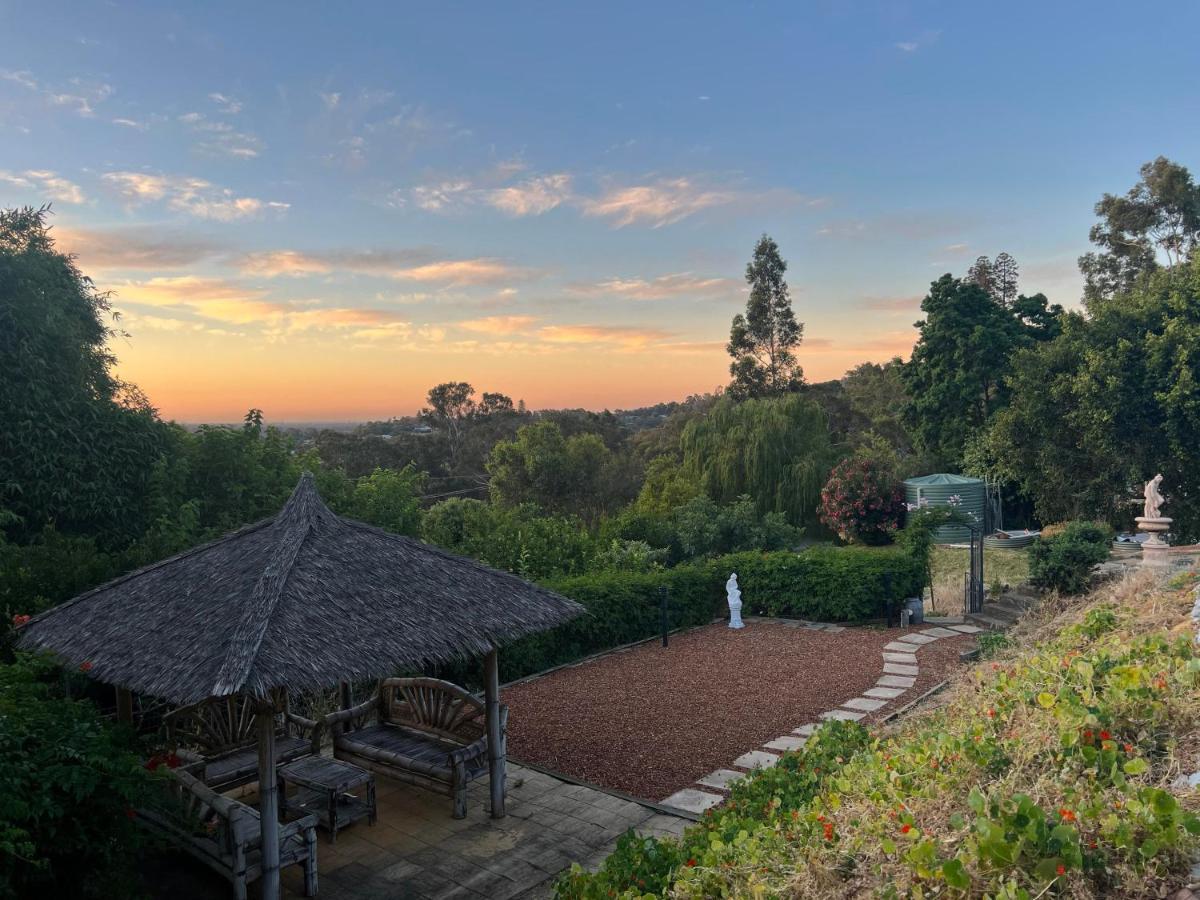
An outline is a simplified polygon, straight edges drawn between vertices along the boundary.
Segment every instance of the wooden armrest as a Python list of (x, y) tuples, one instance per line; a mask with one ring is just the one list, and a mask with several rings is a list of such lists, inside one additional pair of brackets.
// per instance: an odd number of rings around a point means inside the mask
[(367, 700), (347, 709), (339, 710), (328, 714), (322, 718), (321, 723), (324, 728), (330, 728), (335, 725), (365, 717), (378, 706), (380, 696), (376, 694)]
[(326, 728), (326, 723), (324, 719), (316, 720), (303, 717), (290, 711), (286, 714), (285, 723), (296, 726), (300, 737), (307, 737), (313, 754), (319, 756), (323, 735)]
[(473, 742), (451, 751), (449, 755), (451, 767), (487, 756), (487, 736), (485, 735)]
[(318, 816), (314, 813), (310, 813), (300, 818), (288, 823), (280, 828), (279, 836), (281, 840), (311, 829), (315, 829), (318, 823)]

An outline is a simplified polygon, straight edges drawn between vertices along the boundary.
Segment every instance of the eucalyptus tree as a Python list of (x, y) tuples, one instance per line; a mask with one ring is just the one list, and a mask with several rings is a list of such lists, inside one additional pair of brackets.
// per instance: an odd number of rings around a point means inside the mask
[(794, 353), (802, 340), (803, 324), (796, 321), (792, 308), (789, 287), (784, 277), (787, 267), (774, 240), (764, 234), (757, 243), (745, 274), (750, 290), (745, 314), (738, 313), (733, 319), (727, 351), (733, 359), (729, 369), (733, 379), (728, 392), (737, 398), (772, 396), (798, 390), (803, 384), (803, 373)]

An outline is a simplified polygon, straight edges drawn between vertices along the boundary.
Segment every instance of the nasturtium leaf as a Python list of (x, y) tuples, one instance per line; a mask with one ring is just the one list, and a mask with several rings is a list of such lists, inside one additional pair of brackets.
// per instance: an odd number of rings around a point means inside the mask
[(956, 858), (945, 862), (942, 867), (942, 873), (948, 885), (957, 889), (966, 890), (970, 888), (971, 883), (971, 879), (960, 860)]

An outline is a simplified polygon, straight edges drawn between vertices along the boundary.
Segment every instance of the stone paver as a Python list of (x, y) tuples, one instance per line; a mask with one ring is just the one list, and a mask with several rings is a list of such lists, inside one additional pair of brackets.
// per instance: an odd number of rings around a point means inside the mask
[(915, 676), (919, 673), (919, 668), (915, 665), (906, 665), (894, 663), (885, 663), (883, 667), (884, 674)]
[(696, 813), (700, 813), (721, 803), (724, 795), (687, 788), (679, 791), (662, 800), (663, 805)]
[(814, 733), (818, 726), (817, 723), (808, 723), (797, 728), (792, 732), (795, 734), (805, 736), (810, 736)]
[(886, 700), (894, 699), (905, 693), (905, 689), (897, 687), (880, 687), (876, 686), (864, 692), (863, 696), (876, 698)]
[(915, 684), (916, 678), (910, 676), (890, 674), (885, 674), (878, 679), (877, 685), (881, 687), (892, 687), (911, 688)]
[(917, 665), (917, 660), (915, 655), (911, 654), (884, 652), (882, 655), (885, 663), (890, 663), (906, 665)]
[(953, 637), (957, 637), (958, 633), (947, 628), (941, 626), (926, 629), (921, 632), (923, 634), (940, 638)]
[(916, 652), (917, 648), (910, 643), (899, 641), (892, 641), (883, 647), (883, 652), (892, 652), (912, 654)]
[(956, 632), (964, 634), (974, 634), (979, 633), (983, 630), (973, 625), (963, 624), (958, 625), (951, 625), (947, 627)]
[(783, 751), (794, 751), (800, 749), (805, 744), (807, 739), (804, 737), (793, 735), (782, 736), (767, 742), (763, 746), (768, 749)]
[(878, 710), (886, 704), (886, 700), (864, 697), (859, 697), (846, 701), (843, 705), (844, 708), (868, 712)]
[(820, 718), (828, 720), (853, 721), (857, 721), (865, 717), (865, 712), (855, 712), (844, 709), (836, 709), (821, 713)]
[(764, 768), (771, 766), (778, 762), (779, 756), (775, 754), (757, 750), (753, 750), (743, 754), (733, 761), (733, 765), (746, 769)]
[(937, 637), (922, 633), (914, 633), (903, 636), (899, 640), (902, 642), (919, 645), (930, 643), (938, 639)]
[(718, 769), (697, 780), (698, 785), (699, 784), (724, 790), (729, 788), (732, 783), (744, 777), (746, 773), (728, 769)]

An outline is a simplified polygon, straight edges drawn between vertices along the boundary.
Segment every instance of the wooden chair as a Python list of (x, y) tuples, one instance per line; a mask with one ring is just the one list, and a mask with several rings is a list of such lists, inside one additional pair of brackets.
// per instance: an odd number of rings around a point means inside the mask
[[(187, 769), (206, 785), (220, 792), (258, 780), (257, 739), (253, 703), (241, 694), (225, 698), (213, 699), (169, 712), (162, 718), (167, 744), (188, 763)], [(278, 766), (311, 755), (320, 755), (321, 723), (296, 715), (286, 709), (277, 716), (276, 749)]]
[[(320, 726), (333, 734), (334, 757), (396, 779), (447, 794), (453, 798), (453, 817), (462, 819), (466, 814), (466, 785), (489, 772), (485, 703), (456, 685), (433, 678), (384, 678), (373, 696), (362, 704), (324, 716)], [(501, 703), (499, 759), (503, 765), (508, 708)]]
[[(237, 900), (246, 900), (248, 884), (261, 877), (261, 841), (259, 812), (250, 806), (219, 794), (182, 769), (171, 770), (160, 769), (164, 789), (158, 804), (137, 811), (138, 818), (145, 825), (229, 880)], [(279, 827), (279, 859), (281, 868), (291, 865), (303, 865), (305, 897), (317, 895), (316, 815), (310, 815)]]

